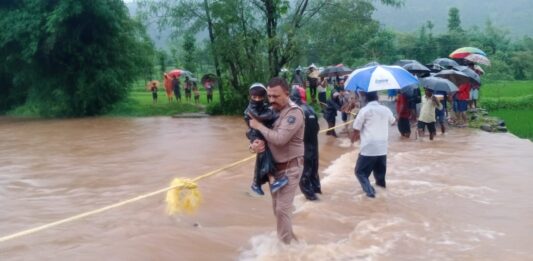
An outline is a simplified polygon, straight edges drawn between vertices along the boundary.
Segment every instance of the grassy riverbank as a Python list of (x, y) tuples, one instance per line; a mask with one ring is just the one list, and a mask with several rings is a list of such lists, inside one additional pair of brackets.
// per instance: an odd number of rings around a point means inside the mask
[(480, 91), (480, 107), (487, 109), (490, 115), (498, 117), (504, 120), (510, 132), (522, 138), (527, 138), (533, 140), (533, 81), (499, 81), (484, 83)]
[[(171, 116), (180, 113), (195, 112), (204, 111), (204, 105), (195, 105), (194, 102), (186, 102), (183, 96), (181, 102), (174, 101), (169, 103), (165, 93), (160, 91), (158, 94), (158, 99), (157, 103), (153, 103), (151, 93), (147, 91), (131, 91), (128, 97), (124, 101), (117, 103), (107, 115), (112, 116), (144, 117), (149, 116)], [(201, 103), (205, 104), (208, 102), (204, 101)], [(203, 98), (205, 99), (205, 94)]]
[[(181, 113), (200, 112), (204, 112), (208, 104), (205, 89), (200, 88), (200, 101), (199, 105), (194, 104), (193, 97), (189, 103), (185, 98), (184, 92), (182, 89), (182, 98), (181, 102), (176, 102), (175, 97), (171, 103), (168, 100), (164, 87), (159, 86), (157, 103), (153, 103), (151, 92), (146, 89), (144, 81), (137, 81), (133, 86), (128, 96), (125, 100), (114, 105), (112, 110), (105, 115), (112, 116), (137, 117), (160, 116), (169, 116)], [(219, 102), (219, 94), (217, 89), (213, 93), (213, 102)]]

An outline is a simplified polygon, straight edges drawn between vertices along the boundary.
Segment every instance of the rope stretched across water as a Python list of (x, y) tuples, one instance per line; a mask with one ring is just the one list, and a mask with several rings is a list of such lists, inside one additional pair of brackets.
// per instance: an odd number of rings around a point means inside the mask
[[(181, 183), (178, 185), (166, 187), (152, 192), (147, 193), (103, 207), (90, 211), (85, 212), (66, 218), (29, 229), (18, 232), (8, 235), (0, 237), (0, 243), (4, 242), (27, 235), (36, 233), (56, 226), (74, 221), (113, 209), (157, 195), (172, 190), (183, 188), (188, 188), (197, 186), (194, 183), (206, 178), (217, 174), (225, 170), (236, 166), (255, 158), (257, 155), (253, 155), (234, 162), (199, 176), (191, 180), (186, 180), (185, 183)], [(321, 133), (343, 126), (350, 124), (353, 120), (341, 124), (318, 132)]]

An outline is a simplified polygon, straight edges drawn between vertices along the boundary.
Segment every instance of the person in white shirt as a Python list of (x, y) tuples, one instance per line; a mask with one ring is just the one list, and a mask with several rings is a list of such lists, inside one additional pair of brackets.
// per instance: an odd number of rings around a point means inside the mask
[(362, 100), (366, 100), (366, 104), (359, 112), (353, 124), (353, 132), (351, 138), (352, 143), (360, 139), (360, 150), (355, 168), (355, 175), (360, 183), (363, 190), (368, 197), (374, 198), (376, 193), (369, 180), (369, 176), (373, 172), (376, 183), (379, 186), (385, 188), (386, 186), (385, 178), (387, 165), (386, 158), (388, 147), (388, 132), (389, 126), (395, 124), (395, 119), (392, 112), (389, 108), (378, 103), (378, 96), (377, 92), (369, 92), (367, 93), (360, 93)]
[(420, 138), (423, 137), (426, 126), (430, 134), (430, 140), (432, 140), (436, 134), (436, 129), (435, 124), (436, 120), (435, 113), (435, 109), (442, 110), (443, 106), (439, 101), (433, 94), (433, 90), (425, 88), (425, 94), (422, 98), (422, 104), (418, 121), (417, 125)]

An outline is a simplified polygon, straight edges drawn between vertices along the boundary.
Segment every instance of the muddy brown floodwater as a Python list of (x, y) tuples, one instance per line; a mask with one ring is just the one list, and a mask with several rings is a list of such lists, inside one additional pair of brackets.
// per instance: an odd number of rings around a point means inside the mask
[[(366, 199), (352, 172), (359, 146), (351, 146), (345, 134), (338, 139), (320, 135), (320, 173), (324, 192), (319, 202), (309, 202), (299, 193), (295, 200), (294, 227), (300, 241), (289, 246), (281, 246), (276, 239), (270, 196), (254, 198), (247, 195), (253, 168), (252, 160), (199, 182), (204, 201), (196, 215), (170, 217), (165, 214), (164, 194), (80, 220), (0, 243), (0, 260), (359, 260), (533, 260), (533, 143), (508, 134), (491, 134), (469, 129), (453, 129), (445, 136), (438, 136), (434, 142), (423, 139), (401, 140), (395, 128), (391, 130), (388, 160), (388, 190), (379, 190), (376, 199)], [(156, 118), (98, 118), (63, 120), (27, 120), (0, 118), (0, 237), (90, 210), (168, 186), (173, 177), (194, 177), (249, 156), (242, 118), (218, 117), (195, 119)]]

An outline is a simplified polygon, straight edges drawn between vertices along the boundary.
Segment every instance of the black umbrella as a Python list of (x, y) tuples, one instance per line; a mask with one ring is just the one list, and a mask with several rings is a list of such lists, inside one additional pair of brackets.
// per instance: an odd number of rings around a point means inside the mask
[(460, 65), (455, 61), (451, 59), (447, 58), (437, 58), (431, 63), (436, 64), (437, 64), (445, 68), (449, 69), (455, 67)]
[(466, 66), (457, 66), (459, 67), (454, 67), (454, 69), (463, 73), (470, 77), (472, 82), (481, 85), (481, 80), (479, 75), (473, 70)]
[(426, 64), (426, 67), (432, 71), (430, 72), (439, 72), (443, 70), (445, 70), (445, 68), (438, 64), (431, 63), (433, 64)]
[(459, 71), (449, 69), (447, 70), (443, 70), (433, 75), (433, 76), (447, 79), (454, 83), (455, 85), (459, 85), (465, 83), (467, 83), (471, 81), (470, 77), (464, 73)]
[(418, 75), (428, 75), (431, 71), (431, 70), (422, 64), (418, 62), (414, 61), (416, 62), (409, 63), (402, 66), (403, 68), (412, 73), (414, 73)]
[(400, 90), (401, 92), (406, 94), (409, 97), (413, 96), (415, 92), (415, 91), (419, 91), (419, 84), (417, 83), (415, 84), (409, 85), (405, 87)]
[(341, 76), (345, 75), (350, 74), (353, 70), (345, 66), (330, 66), (322, 71), (321, 73), (320, 71), (319, 77), (328, 77)]
[(459, 91), (456, 85), (449, 80), (442, 78), (432, 76), (424, 78), (420, 80), (421, 84), (426, 88), (436, 91), (444, 91), (448, 93)]
[(408, 59), (401, 59), (403, 60), (399, 60), (394, 63), (394, 65), (397, 65), (402, 67), (407, 64), (414, 63), (420, 63), (416, 60)]
[(210, 73), (203, 75), (201, 79), (201, 83), (204, 84), (206, 83), (204, 82), (211, 81), (214, 85), (217, 81), (217, 79), (216, 75), (212, 74), (213, 73)]

